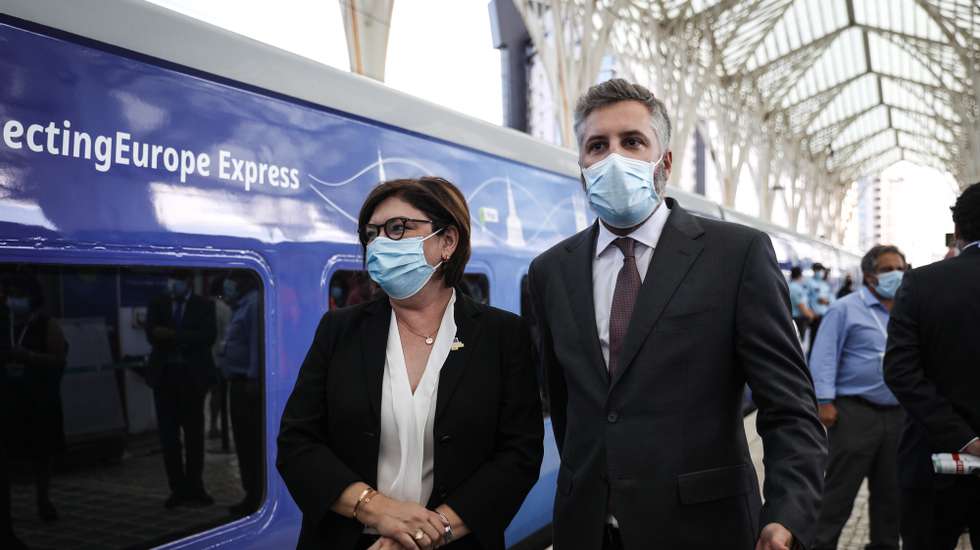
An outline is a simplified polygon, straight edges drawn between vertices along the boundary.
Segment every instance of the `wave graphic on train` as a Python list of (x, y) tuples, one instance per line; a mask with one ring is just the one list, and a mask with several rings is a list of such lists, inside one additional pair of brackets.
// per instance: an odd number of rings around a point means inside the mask
[[(552, 205), (545, 205), (530, 189), (506, 176), (493, 176), (482, 181), (466, 194), (466, 199), (471, 208), (471, 221), (475, 227), (495, 244), (518, 248), (526, 247), (544, 248), (556, 242), (561, 230), (553, 220), (561, 212), (572, 212), (576, 229), (583, 229), (588, 223), (588, 216), (583, 198), (575, 193)], [(407, 167), (418, 171), (401, 176), (419, 176), (433, 174), (420, 160), (402, 157), (385, 157), (378, 149), (377, 160), (366, 165), (345, 180), (329, 181), (312, 174), (307, 174), (311, 181), (309, 188), (331, 208), (347, 219), (356, 224), (357, 220), (356, 214), (346, 209), (328, 195), (332, 189), (342, 188), (352, 184), (365, 184), (363, 177), (376, 171), (377, 179), (371, 178), (372, 186), (388, 179), (386, 167)], [(501, 221), (499, 208), (491, 205), (481, 205), (479, 199), (485, 192), (495, 198), (506, 197), (506, 212), (503, 216), (505, 235), (498, 235), (491, 226)], [(534, 217), (534, 226), (526, 230), (526, 220), (521, 218), (515, 196), (515, 189), (533, 212), (546, 214)], [(502, 190), (494, 189), (497, 185), (502, 186)]]

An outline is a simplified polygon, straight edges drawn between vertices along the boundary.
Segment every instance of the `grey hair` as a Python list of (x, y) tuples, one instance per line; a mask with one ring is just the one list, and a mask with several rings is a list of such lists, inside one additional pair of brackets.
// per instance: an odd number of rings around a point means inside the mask
[(647, 88), (620, 78), (616, 78), (594, 85), (578, 100), (574, 113), (574, 129), (579, 147), (583, 142), (582, 127), (585, 120), (595, 109), (623, 101), (637, 101), (644, 104), (650, 112), (652, 130), (660, 142), (661, 152), (666, 152), (669, 148), (672, 127), (670, 118), (664, 104)]
[(903, 263), (907, 265), (907, 260), (904, 254), (900, 251), (898, 247), (891, 245), (876, 245), (869, 250), (863, 257), (861, 261), (861, 268), (863, 273), (867, 275), (873, 275), (877, 274), (878, 265), (878, 261), (881, 256), (885, 254), (891, 253), (899, 255), (902, 259)]

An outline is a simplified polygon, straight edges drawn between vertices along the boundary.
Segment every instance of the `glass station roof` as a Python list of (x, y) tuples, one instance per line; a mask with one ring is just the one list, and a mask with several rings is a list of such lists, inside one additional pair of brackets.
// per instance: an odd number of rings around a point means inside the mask
[(813, 157), (826, 160), (827, 169), (845, 179), (877, 171), (902, 158), (953, 172), (964, 144), (964, 122), (960, 114), (977, 109), (980, 68), (980, 0), (625, 0), (624, 18), (633, 18), (639, 32), (653, 21), (664, 27), (683, 28), (679, 23), (694, 23), (707, 37), (701, 46), (713, 51), (699, 57), (725, 82), (748, 81), (762, 99), (767, 119), (779, 119)]

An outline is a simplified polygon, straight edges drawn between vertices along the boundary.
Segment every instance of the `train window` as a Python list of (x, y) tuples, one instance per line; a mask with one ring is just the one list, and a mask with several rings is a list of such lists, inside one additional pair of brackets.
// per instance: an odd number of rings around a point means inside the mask
[(50, 266), (0, 263), (0, 451), (0, 490), (7, 490), (15, 534), (29, 547), (125, 548), (154, 546), (220, 525), (258, 510), (264, 497), (266, 461), (263, 428), (263, 288), (258, 276), (244, 269), (228, 270), (93, 266)]
[(490, 304), (490, 297), (489, 280), (487, 276), (483, 274), (473, 273), (465, 273), (459, 287), (462, 292), (479, 303), (486, 304)]
[(338, 308), (355, 305), (371, 300), (381, 292), (380, 287), (372, 281), (366, 271), (360, 270), (337, 270), (331, 276), (329, 284), (328, 309), (332, 310)]
[[(381, 292), (380, 287), (372, 281), (366, 271), (360, 270), (336, 270), (331, 277), (329, 285), (328, 308), (332, 309), (354, 305), (373, 299)], [(481, 303), (488, 304), (490, 296), (489, 285), (489, 280), (486, 275), (466, 273), (459, 287), (462, 292)]]

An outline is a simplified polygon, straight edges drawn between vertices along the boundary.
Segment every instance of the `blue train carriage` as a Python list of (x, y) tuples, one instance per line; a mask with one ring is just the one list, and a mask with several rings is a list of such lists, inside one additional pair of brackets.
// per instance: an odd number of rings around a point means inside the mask
[[(35, 522), (29, 460), (13, 456), (16, 531), (28, 544), (49, 547), (84, 546), (287, 547), (295, 542), (300, 516), (273, 466), (279, 418), (323, 310), (366, 299), (371, 290), (362, 274), (355, 219), (362, 199), (380, 179), (438, 174), (460, 185), (473, 211), (473, 255), (466, 281), (468, 292), (491, 304), (520, 313), (522, 279), (533, 256), (591, 222), (568, 152), (395, 93), (378, 84), (334, 70), (142, 2), (117, 2), (111, 11), (91, 11), (75, 2), (5, 2), (0, 27), (0, 278), (31, 278), (67, 341), (69, 352), (55, 389), (47, 388), (63, 412), (62, 452), (53, 452), (52, 500), (61, 517), (54, 523)], [(158, 432), (171, 416), (157, 407), (147, 379), (154, 300), (165, 293), (175, 267), (189, 270), (194, 292), (214, 305), (216, 319), (224, 307), (218, 299), (224, 278), (237, 277), (259, 290), (261, 364), (255, 429), (262, 433), (262, 503), (228, 512), (244, 495), (228, 432), (226, 392), (210, 391), (205, 421), (209, 434), (202, 482), (217, 504), (197, 509), (163, 510), (169, 487)], [(506, 533), (509, 545), (524, 541), (549, 525), (558, 458), (550, 431), (540, 481)], [(12, 422), (37, 412), (24, 402), (8, 413)], [(13, 387), (21, 382), (19, 373), (3, 379)]]
[[(165, 547), (286, 547), (294, 543), (301, 517), (273, 467), (278, 420), (322, 312), (366, 299), (372, 290), (363, 274), (356, 234), (357, 207), (379, 180), (435, 174), (457, 183), (469, 199), (473, 220), (473, 256), (466, 278), (467, 292), (498, 307), (528, 315), (524, 281), (530, 259), (594, 219), (581, 192), (575, 155), (519, 133), (486, 124), (161, 8), (136, 0), (119, 0), (107, 11), (91, 10), (76, 1), (0, 2), (0, 277), (32, 278), (67, 342), (67, 357), (55, 395), (64, 417), (61, 452), (52, 452), (54, 500), (62, 518), (46, 525), (33, 518), (29, 465), (15, 455), (9, 459), (14, 481), (15, 529), (25, 541), (38, 546)], [(160, 417), (146, 379), (151, 303), (166, 291), (175, 268), (187, 269), (195, 292), (214, 304), (216, 318), (229, 315), (219, 299), (222, 280), (231, 277), (257, 289), (260, 329), (256, 428), (262, 438), (261, 503), (227, 512), (243, 495), (241, 476), (229, 438), (226, 392), (212, 388), (208, 398), (204, 484), (217, 502), (206, 508), (163, 510), (168, 488), (158, 434)], [(507, 544), (531, 549), (546, 541), (559, 459), (545, 410), (546, 452), (540, 479), (507, 531)], [(725, 220), (733, 216), (702, 197), (671, 190), (681, 203), (699, 215)]]

